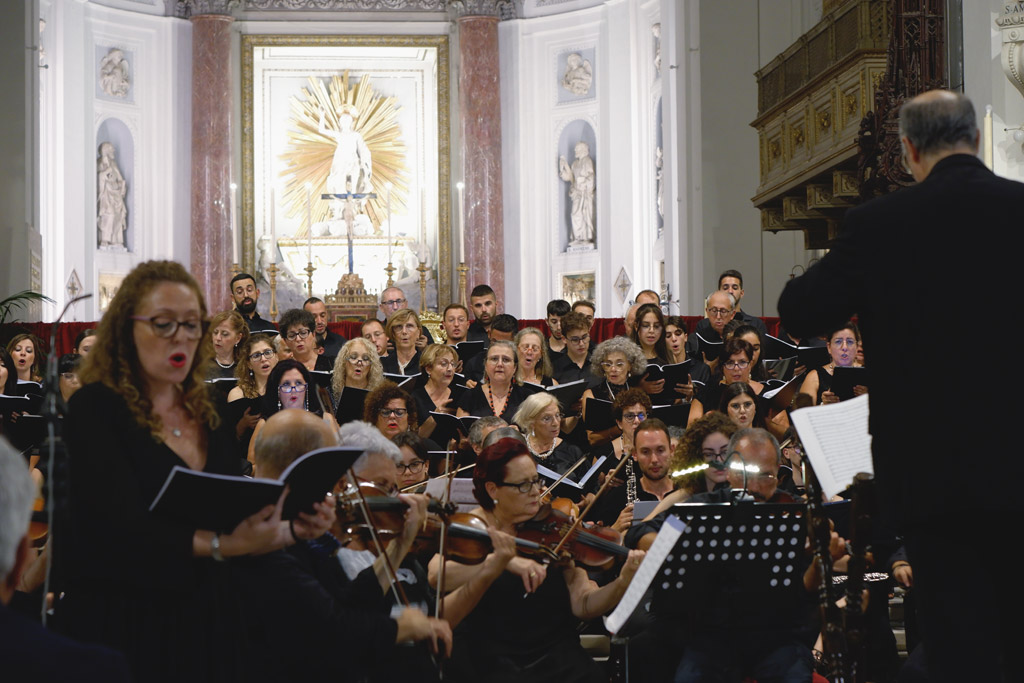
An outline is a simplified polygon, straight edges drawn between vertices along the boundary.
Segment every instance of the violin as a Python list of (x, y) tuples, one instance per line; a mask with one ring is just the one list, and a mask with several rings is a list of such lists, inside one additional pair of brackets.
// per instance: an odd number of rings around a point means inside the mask
[[(350, 485), (336, 497), (336, 513), (343, 542), (356, 538), (367, 540), (371, 526), (375, 529), (382, 543), (386, 543), (401, 535), (405, 522), (405, 516), (408, 506), (404, 501), (371, 482), (360, 482), (357, 489)], [(428, 513), (449, 515), (456, 510), (453, 504), (443, 505), (435, 499), (429, 499), (428, 504)], [(370, 518), (366, 521), (361, 508), (360, 499), (365, 500)]]
[[(619, 560), (628, 556), (630, 550), (621, 545), (621, 536), (616, 530), (606, 527), (586, 527), (576, 524), (566, 513), (549, 505), (542, 505), (541, 509), (535, 517), (521, 525), (516, 533), (518, 537), (538, 544), (546, 548), (560, 560), (568, 557), (579, 564), (598, 569), (609, 569)], [(564, 555), (555, 551), (564, 551)]]
[[(441, 527), (445, 526), (447, 530), (445, 556), (464, 564), (474, 565), (482, 562), (494, 550), (486, 521), (478, 516), (468, 513), (453, 513), (445, 515), (428, 514), (426, 522), (414, 542), (412, 552), (420, 552), (432, 555), (438, 553)], [(519, 554), (544, 562), (561, 559), (546, 546), (528, 539), (516, 538), (515, 543)]]

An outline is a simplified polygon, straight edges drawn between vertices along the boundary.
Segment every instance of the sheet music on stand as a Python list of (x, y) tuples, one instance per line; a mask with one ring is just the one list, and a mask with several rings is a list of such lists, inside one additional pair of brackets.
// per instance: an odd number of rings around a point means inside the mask
[(850, 400), (800, 409), (792, 412), (790, 417), (827, 499), (848, 488), (857, 472), (873, 473), (873, 464), (871, 456), (871, 437), (868, 430), (869, 403), (867, 394)]
[(605, 620), (606, 628), (615, 635), (627, 624), (647, 593), (650, 597), (650, 611), (671, 617), (678, 615), (699, 615), (711, 606), (726, 607), (741, 620), (746, 613), (791, 605), (802, 588), (803, 552), (806, 535), (806, 506), (802, 504), (754, 503), (720, 503), (698, 504), (686, 503), (674, 506), (640, 568), (616, 609)]

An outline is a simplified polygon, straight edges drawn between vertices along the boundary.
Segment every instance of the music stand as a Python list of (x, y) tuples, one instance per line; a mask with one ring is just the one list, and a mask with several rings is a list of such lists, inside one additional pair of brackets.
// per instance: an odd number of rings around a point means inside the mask
[(652, 610), (660, 615), (686, 615), (700, 622), (700, 614), (706, 609), (727, 610), (733, 618), (743, 619), (748, 613), (763, 614), (767, 611), (790, 609), (803, 587), (804, 550), (807, 533), (805, 504), (738, 502), (740, 503), (677, 504), (671, 510), (686, 526), (653, 580), (654, 596)]

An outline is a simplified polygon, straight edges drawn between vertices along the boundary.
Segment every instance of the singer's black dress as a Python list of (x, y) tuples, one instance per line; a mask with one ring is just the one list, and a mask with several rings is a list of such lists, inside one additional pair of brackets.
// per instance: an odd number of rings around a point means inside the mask
[[(126, 653), (137, 681), (238, 681), (242, 669), (241, 610), (231, 576), (232, 563), (192, 557), (193, 529), (150, 515), (148, 509), (174, 465), (186, 466), (185, 462), (136, 423), (123, 399), (106, 386), (96, 382), (81, 389), (72, 397), (64, 427), (70, 460), (70, 513), (61, 567), (66, 568), (67, 590), (57, 612), (59, 626), (69, 635), (81, 641), (104, 644)], [(240, 474), (229, 428), (207, 433), (207, 473)]]

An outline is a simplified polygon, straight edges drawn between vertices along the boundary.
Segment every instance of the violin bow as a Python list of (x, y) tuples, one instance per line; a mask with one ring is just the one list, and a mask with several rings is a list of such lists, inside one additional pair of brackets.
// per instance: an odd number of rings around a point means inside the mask
[(551, 491), (564, 480), (574, 471), (587, 459), (587, 455), (584, 455), (573, 465), (541, 493), (541, 497), (548, 494)]
[(580, 513), (579, 517), (573, 522), (560, 541), (552, 551), (557, 556), (564, 545), (570, 537), (579, 527), (585, 517), (592, 507), (608, 488), (612, 479), (614, 479), (631, 456), (624, 454), (613, 471), (606, 477), (605, 481), (593, 498)]
[(404, 590), (398, 581), (395, 569), (382, 544), (370, 513), (368, 504), (359, 485), (359, 481), (351, 467), (348, 472), (355, 483), (358, 503), (366, 521), (372, 541), (377, 550), (379, 556), (383, 558), (390, 585), (396, 601), (408, 608), (410, 604)]
[[(421, 482), (415, 483), (400, 489), (401, 493), (411, 492), (418, 488), (426, 486), (430, 480), (430, 478)], [(453, 475), (471, 468), (475, 467), (475, 463), (466, 465), (457, 469), (451, 473)], [(448, 475), (439, 475), (442, 476), (450, 476)]]
[[(447, 532), (447, 524), (442, 522), (439, 533), (439, 555), (440, 561), (437, 587), (435, 597), (435, 614), (438, 619), (443, 618), (443, 600), (445, 579)], [(451, 486), (454, 475), (458, 470), (451, 472), (451, 459), (452, 451), (445, 451), (445, 467), (443, 476), (447, 478), (447, 481), (442, 501), (445, 506), (449, 503)]]

